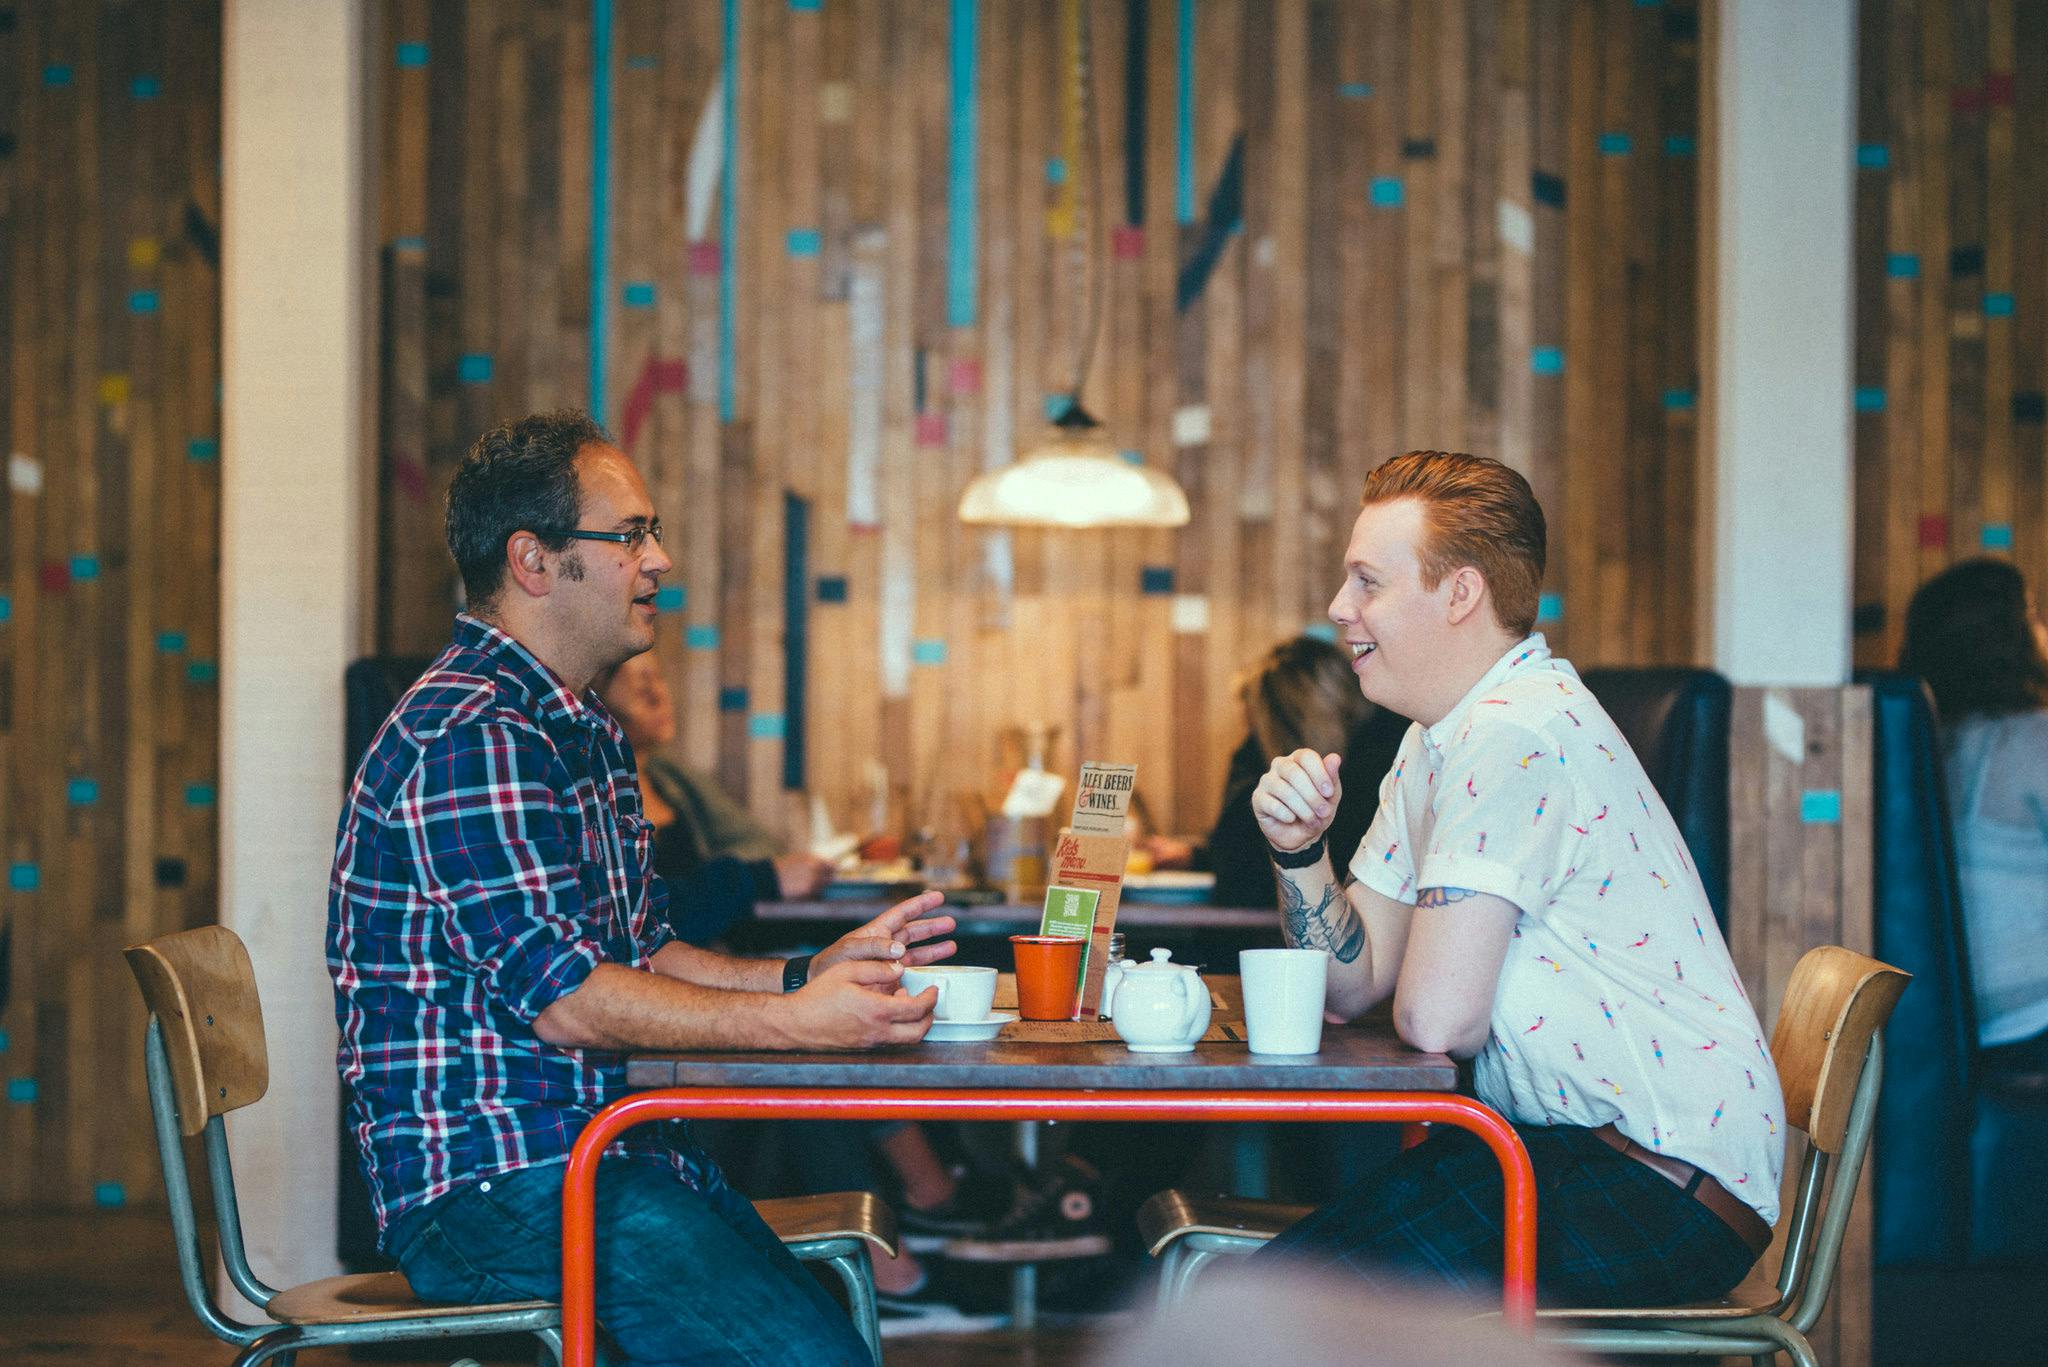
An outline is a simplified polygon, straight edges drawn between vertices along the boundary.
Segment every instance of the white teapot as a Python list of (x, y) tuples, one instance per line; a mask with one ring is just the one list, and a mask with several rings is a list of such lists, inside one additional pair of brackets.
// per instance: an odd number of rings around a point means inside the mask
[(1106, 971), (1101, 1011), (1110, 1017), (1117, 1032), (1133, 1052), (1190, 1052), (1206, 1031), (1211, 1017), (1210, 992), (1194, 967), (1171, 962), (1171, 950), (1156, 948), (1150, 951), (1151, 963), (1140, 965), (1129, 959), (1110, 965)]

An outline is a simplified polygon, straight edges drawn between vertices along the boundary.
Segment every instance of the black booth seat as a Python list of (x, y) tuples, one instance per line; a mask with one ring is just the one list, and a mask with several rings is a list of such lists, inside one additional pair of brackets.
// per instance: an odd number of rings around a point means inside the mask
[(1856, 676), (1873, 691), (1874, 939), (1876, 956), (1916, 975), (1886, 1031), (1887, 1060), (1876, 1142), (1876, 1258), (1878, 1265), (1972, 1267), (2048, 1263), (2048, 1077), (1994, 1073), (1980, 1059), (1951, 815), (1931, 700), (1917, 677), (1871, 670)]

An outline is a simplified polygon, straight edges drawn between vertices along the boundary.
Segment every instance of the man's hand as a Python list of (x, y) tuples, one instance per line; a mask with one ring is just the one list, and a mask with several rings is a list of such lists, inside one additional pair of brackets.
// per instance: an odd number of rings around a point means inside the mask
[(773, 862), (779, 893), (784, 901), (800, 901), (813, 895), (831, 881), (833, 869), (832, 863), (809, 853), (795, 853), (778, 857)]
[(930, 1027), (938, 995), (936, 985), (912, 997), (897, 990), (902, 970), (900, 963), (848, 958), (812, 974), (806, 985), (783, 1001), (787, 1008), (785, 1023), (789, 1046), (801, 1049), (864, 1049), (887, 1044), (906, 1044), (921, 1041)]
[(1324, 835), (1332, 822), (1342, 791), (1338, 778), (1341, 755), (1320, 755), (1313, 749), (1304, 748), (1274, 760), (1266, 775), (1261, 777), (1251, 799), (1253, 812), (1261, 832), (1271, 847), (1284, 853), (1303, 849)]
[(926, 916), (943, 903), (943, 894), (932, 889), (899, 903), (814, 956), (811, 972), (814, 979), (821, 970), (844, 961), (858, 960), (892, 962), (900, 966), (923, 966), (951, 956), (957, 947), (952, 940), (925, 943), (954, 930), (956, 923), (952, 916)]

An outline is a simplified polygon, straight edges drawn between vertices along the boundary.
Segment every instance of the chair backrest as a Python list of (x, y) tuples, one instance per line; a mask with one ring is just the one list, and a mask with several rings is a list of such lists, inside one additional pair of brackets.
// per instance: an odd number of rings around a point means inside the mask
[(145, 1060), (153, 1120), (183, 1287), (192, 1310), (210, 1332), (231, 1343), (248, 1344), (267, 1327), (242, 1324), (226, 1316), (213, 1301), (182, 1137), (203, 1137), (219, 1254), (231, 1283), (256, 1306), (267, 1305), (278, 1293), (255, 1276), (246, 1254), (223, 1115), (261, 1099), (267, 1088), (267, 1052), (253, 967), (245, 945), (233, 932), (216, 924), (166, 936), (124, 950), (151, 1015), (145, 1039)]
[(1783, 1250), (1777, 1281), (1784, 1298), (1778, 1312), (1803, 1334), (1812, 1328), (1827, 1300), (1837, 1268), (1862, 1167), (1868, 1150), (1883, 1078), (1882, 1029), (1911, 976), (1891, 966), (1838, 946), (1824, 946), (1808, 951), (1795, 966), (1784, 995), (1771, 1046), (1786, 1100), (1788, 1123), (1806, 1133), (1808, 1142), (1792, 1206), (1778, 1229)]
[(1619, 728), (1672, 815), (1692, 857), (1717, 921), (1726, 933), (1729, 850), (1729, 748), (1732, 690), (1726, 678), (1711, 670), (1673, 667), (1631, 668), (1585, 669), (1583, 680)]
[(259, 1100), (267, 1089), (267, 1052), (253, 967), (245, 946), (233, 932), (215, 924), (166, 936), (123, 951), (150, 1011), (159, 1022), (173, 1078), (179, 1126), (186, 1136), (199, 1135), (210, 1119)]
[(1932, 700), (1920, 678), (1894, 671), (1858, 671), (1854, 680), (1872, 693), (1873, 930), (1875, 954), (1915, 976), (1914, 990), (1901, 1001), (1888, 1032), (1890, 1076), (1879, 1102), (1874, 1180), (1875, 1262), (1880, 1266), (1915, 1264), (1960, 1267), (1970, 1258), (1974, 1213), (1969, 1155), (1975, 1110), (1977, 1028), (1947, 786)]
[(1820, 946), (1801, 956), (1788, 983), (1772, 1040), (1772, 1053), (1785, 1095), (1788, 1123), (1805, 1132), (1815, 1147), (1828, 1154), (1840, 1152), (1869, 1040), (1890, 1015), (1911, 975), (1840, 946)]

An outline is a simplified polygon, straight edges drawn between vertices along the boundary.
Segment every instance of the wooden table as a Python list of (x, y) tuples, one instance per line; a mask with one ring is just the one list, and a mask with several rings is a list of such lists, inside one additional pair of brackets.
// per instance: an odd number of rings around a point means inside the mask
[[(606, 1107), (588, 1124), (574, 1145), (564, 1185), (562, 1317), (565, 1367), (593, 1367), (595, 1359), (595, 1183), (598, 1157), (621, 1132), (642, 1124), (678, 1118), (986, 1121), (1435, 1122), (1471, 1130), (1490, 1146), (1505, 1176), (1504, 1309), (1511, 1324), (1533, 1323), (1536, 1203), (1533, 1173), (1519, 1137), (1501, 1116), (1477, 1101), (1454, 1093), (1456, 1069), (1449, 1057), (1410, 1050), (1379, 1025), (1326, 1028), (1320, 1054), (1297, 1057), (1253, 1056), (1241, 1042), (1203, 1043), (1187, 1054), (1136, 1054), (1116, 1042), (926, 1044), (861, 1053), (701, 1053), (634, 1056), (627, 1065), (628, 1085), (641, 1090)], [(1235, 1001), (1235, 981), (1211, 976), (1210, 983), (1225, 1000)]]

